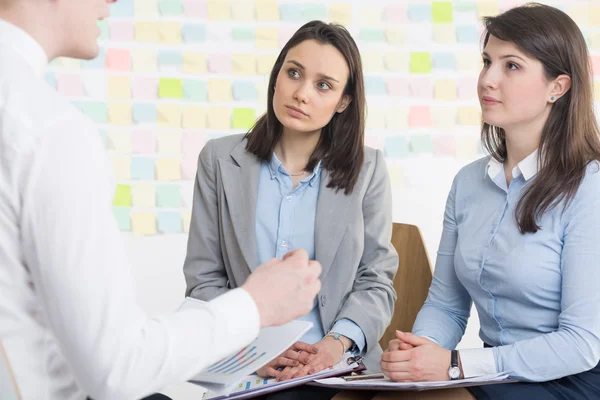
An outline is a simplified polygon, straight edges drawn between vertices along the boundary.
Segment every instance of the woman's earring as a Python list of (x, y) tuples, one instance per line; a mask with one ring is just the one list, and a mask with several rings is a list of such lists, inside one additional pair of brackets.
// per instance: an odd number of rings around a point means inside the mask
[(551, 100), (554, 101), (555, 99), (554, 95), (553, 97), (552, 95)]

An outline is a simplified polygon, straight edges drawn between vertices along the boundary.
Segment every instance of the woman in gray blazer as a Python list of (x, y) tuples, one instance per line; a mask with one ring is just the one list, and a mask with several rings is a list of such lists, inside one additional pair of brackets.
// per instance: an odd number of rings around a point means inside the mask
[(303, 248), (323, 265), (322, 288), (312, 311), (302, 319), (313, 322), (313, 327), (302, 340), (310, 345), (299, 343), (258, 373), (282, 380), (316, 372), (336, 364), (346, 352), (364, 355), (365, 363), (370, 370), (378, 370), (382, 351), (378, 343), (390, 321), (396, 296), (393, 286), (393, 277), (397, 269), (397, 255), (391, 243), (392, 214), (389, 180), (382, 152), (364, 146), (365, 97), (360, 54), (354, 41), (343, 26), (314, 21), (303, 25), (283, 48), (270, 75), (267, 111), (246, 135), (235, 135), (209, 141), (200, 154), (195, 185), (192, 217), (184, 271), (187, 284), (186, 295), (207, 301), (232, 288), (241, 286), (255, 267), (272, 258), (282, 258), (290, 249)]

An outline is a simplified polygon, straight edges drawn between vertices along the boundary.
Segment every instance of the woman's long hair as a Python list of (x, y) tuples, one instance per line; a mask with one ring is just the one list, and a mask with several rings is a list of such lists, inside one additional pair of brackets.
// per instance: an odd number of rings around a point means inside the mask
[(361, 57), (357, 46), (348, 31), (341, 25), (329, 24), (319, 21), (311, 21), (300, 28), (286, 44), (280, 53), (271, 72), (268, 89), (268, 104), (266, 113), (258, 119), (254, 126), (246, 135), (247, 141), (246, 150), (254, 154), (262, 160), (270, 160), (275, 146), (281, 137), (283, 126), (277, 118), (273, 108), (273, 99), (277, 77), (289, 50), (307, 40), (314, 40), (322, 44), (332, 45), (344, 56), (349, 68), (349, 77), (343, 93), (351, 98), (349, 106), (342, 113), (335, 113), (329, 123), (323, 127), (317, 145), (308, 162), (306, 170), (311, 172), (321, 159), (323, 168), (330, 172), (330, 181), (327, 187), (344, 190), (345, 194), (351, 193), (358, 178), (364, 157), (365, 97)]
[[(571, 89), (553, 104), (552, 109), (543, 129), (539, 147), (538, 171), (536, 179), (527, 187), (516, 208), (516, 215), (520, 231), (535, 233), (540, 227), (537, 222), (544, 213), (563, 201), (565, 209), (575, 195), (584, 176), (589, 161), (600, 160), (600, 148), (599, 131), (594, 112), (592, 85), (593, 80), (586, 42), (575, 22), (565, 13), (555, 8), (534, 2), (509, 10), (495, 17), (484, 17), (485, 32), (484, 48), (491, 35), (501, 40), (514, 43), (519, 49), (541, 62), (547, 79), (551, 80), (564, 73), (571, 77)], [(483, 123), (481, 132), (482, 144), (495, 160), (505, 162), (507, 154), (504, 129)]]

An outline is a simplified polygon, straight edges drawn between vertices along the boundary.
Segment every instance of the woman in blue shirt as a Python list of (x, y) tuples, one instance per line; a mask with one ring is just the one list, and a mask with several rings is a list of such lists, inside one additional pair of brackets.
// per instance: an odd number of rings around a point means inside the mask
[(188, 247), (184, 268), (188, 295), (203, 300), (209, 300), (232, 288), (239, 287), (256, 266), (273, 258), (280, 258), (293, 249), (302, 248), (323, 265), (322, 288), (311, 312), (301, 319), (313, 322), (313, 327), (302, 340), (311, 344), (299, 343), (260, 371), (262, 376), (273, 376), (281, 380), (317, 372), (338, 363), (346, 351), (364, 355), (366, 367), (378, 370), (382, 351), (378, 343), (390, 321), (396, 296), (392, 280), (397, 267), (397, 256), (390, 242), (392, 225), (390, 185), (382, 153), (364, 146), (365, 97), (360, 54), (350, 34), (342, 26), (313, 21), (302, 26), (283, 48), (270, 74), (267, 111), (246, 135), (235, 135), (209, 141), (200, 153)]
[[(482, 111), (482, 142), (491, 155), (464, 167), (455, 177), (446, 206), (443, 231), (434, 276), (428, 297), (415, 322), (412, 333), (398, 332), (398, 339), (392, 341), (381, 362), (383, 372), (394, 381), (440, 381), (503, 372), (522, 382), (443, 391), (421, 395), (379, 395), (386, 398), (519, 399), (600, 399), (600, 165), (599, 129), (593, 111), (592, 78), (585, 39), (574, 21), (559, 9), (531, 3), (484, 20), (486, 30), (478, 90)], [(486, 348), (454, 351), (464, 333), (472, 303), (476, 306), (480, 321), (480, 336)]]

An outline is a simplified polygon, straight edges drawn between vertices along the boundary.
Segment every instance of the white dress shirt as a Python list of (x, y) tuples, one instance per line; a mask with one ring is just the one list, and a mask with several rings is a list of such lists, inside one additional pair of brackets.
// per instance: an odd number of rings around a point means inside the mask
[(162, 318), (149, 318), (137, 304), (134, 283), (111, 209), (114, 187), (106, 154), (93, 124), (45, 83), (42, 76), (48, 60), (41, 46), (24, 31), (0, 19), (0, 339), (5, 349), (23, 399), (84, 399), (87, 395), (95, 399), (135, 399), (156, 391), (168, 384), (186, 380), (220, 358), (250, 343), (259, 332), (259, 315), (255, 303), (244, 289), (236, 289), (212, 301), (203, 309), (178, 312)]

